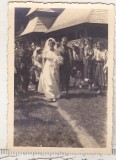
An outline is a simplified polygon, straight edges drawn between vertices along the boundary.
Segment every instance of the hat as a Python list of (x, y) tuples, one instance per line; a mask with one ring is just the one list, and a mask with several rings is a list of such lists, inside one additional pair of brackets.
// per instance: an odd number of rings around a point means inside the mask
[(37, 51), (41, 50), (41, 48), (39, 47), (37, 47), (36, 50)]
[(62, 41), (68, 41), (68, 38), (66, 37), (62, 37)]
[(97, 44), (99, 44), (103, 46), (104, 46), (104, 42), (102, 41), (98, 41)]

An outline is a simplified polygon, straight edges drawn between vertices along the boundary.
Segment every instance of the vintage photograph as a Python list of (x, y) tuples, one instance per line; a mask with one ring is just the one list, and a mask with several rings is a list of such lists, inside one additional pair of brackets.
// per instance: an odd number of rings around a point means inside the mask
[(53, 147), (58, 149), (59, 148), (73, 149), (78, 152), (78, 148), (83, 152), (90, 152), (93, 148), (95, 152), (111, 151), (112, 125), (112, 112), (113, 84), (112, 80), (113, 76), (113, 34), (114, 29), (113, 22), (113, 9), (114, 5), (96, 4), (71, 4), (50, 4), (34, 3), (28, 2), (27, 4), (21, 3), (13, 3), (9, 4), (9, 22), (10, 26), (9, 33), (9, 73), (9, 108), (9, 148), (33, 148), (38, 151), (36, 148), (43, 148), (47, 147), (48, 149)]

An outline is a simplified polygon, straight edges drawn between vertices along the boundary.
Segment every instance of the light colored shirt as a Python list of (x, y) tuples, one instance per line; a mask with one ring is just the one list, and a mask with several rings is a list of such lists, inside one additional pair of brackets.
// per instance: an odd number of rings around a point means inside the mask
[(75, 61), (79, 61), (80, 59), (80, 55), (76, 53), (77, 52), (73, 50), (73, 58)]
[(40, 56), (39, 54), (38, 56), (37, 50), (40, 48), (36, 48), (34, 52), (33, 53), (33, 64), (38, 67), (41, 68), (42, 68), (42, 62), (41, 64), (38, 60)]
[(97, 61), (104, 61), (106, 64), (107, 58), (107, 50), (105, 50), (105, 49), (101, 51), (97, 49), (95, 49), (94, 52), (94, 59)]

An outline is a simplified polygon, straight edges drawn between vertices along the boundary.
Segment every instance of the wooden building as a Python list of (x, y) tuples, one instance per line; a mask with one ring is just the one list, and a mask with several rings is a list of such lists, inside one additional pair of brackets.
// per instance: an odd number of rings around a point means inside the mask
[(43, 44), (47, 38), (52, 37), (56, 39), (56, 41), (60, 41), (63, 36), (67, 36), (69, 39), (69, 41), (76, 40), (82, 38), (91, 37), (95, 39), (97, 39), (101, 38), (106, 40), (107, 42), (108, 36), (108, 10), (106, 9), (73, 9), (67, 8), (69, 9), (31, 9), (27, 15), (29, 19), (29, 22), (27, 26), (20, 36), (26, 37), (28, 39), (34, 40), (39, 42), (40, 44), (43, 40)]

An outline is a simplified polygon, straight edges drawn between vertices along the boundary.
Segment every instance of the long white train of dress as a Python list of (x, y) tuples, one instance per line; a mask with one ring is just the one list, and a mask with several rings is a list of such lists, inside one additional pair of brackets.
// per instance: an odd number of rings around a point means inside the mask
[(53, 51), (48, 51), (45, 56), (46, 57), (43, 57), (47, 59), (44, 66), (43, 70), (41, 74), (38, 88), (38, 92), (43, 93), (44, 93), (47, 99), (59, 98), (60, 97), (59, 84), (59, 64), (57, 62), (57, 58), (58, 60), (56, 53)]

